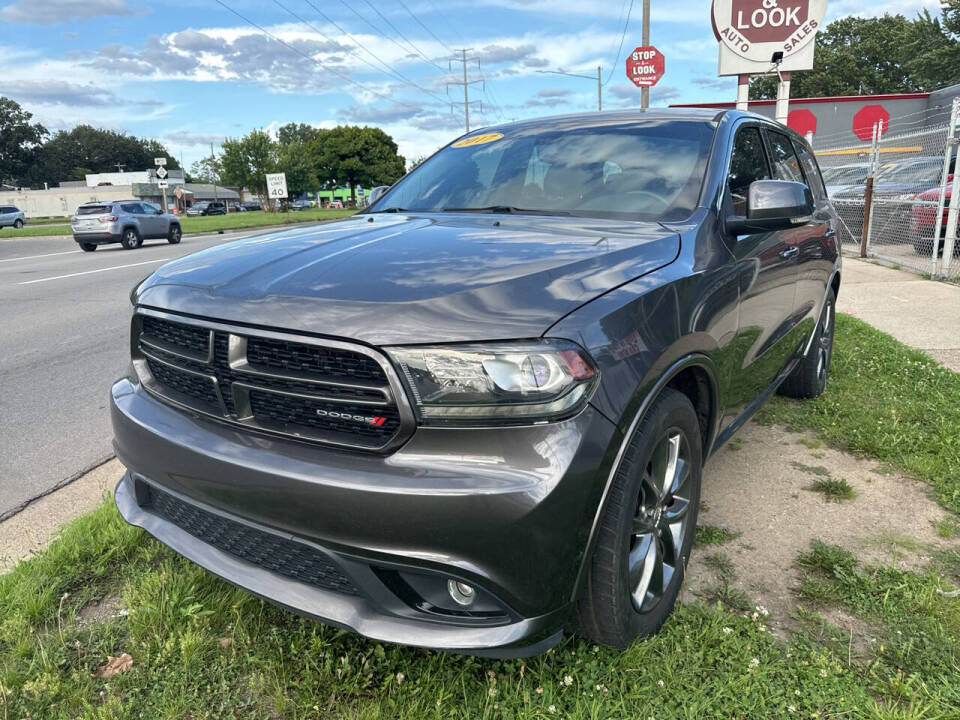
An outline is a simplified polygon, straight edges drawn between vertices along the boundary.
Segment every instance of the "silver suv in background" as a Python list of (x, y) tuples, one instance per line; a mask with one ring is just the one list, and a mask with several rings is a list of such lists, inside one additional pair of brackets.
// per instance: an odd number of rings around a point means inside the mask
[(24, 212), (13, 206), (0, 206), (0, 228), (7, 226), (11, 226), (17, 229), (22, 228), (25, 223), (25, 217)]
[(172, 244), (179, 243), (183, 234), (177, 217), (150, 203), (136, 200), (124, 200), (101, 203), (93, 202), (81, 205), (70, 220), (74, 239), (84, 251), (93, 252), (99, 244), (120, 243), (126, 250), (140, 247), (145, 239), (163, 238)]

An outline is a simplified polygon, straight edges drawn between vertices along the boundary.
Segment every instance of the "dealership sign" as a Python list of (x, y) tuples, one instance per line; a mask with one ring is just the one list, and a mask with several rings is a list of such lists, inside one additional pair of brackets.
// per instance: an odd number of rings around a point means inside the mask
[(637, 87), (653, 87), (661, 79), (665, 72), (665, 59), (662, 53), (653, 46), (642, 46), (637, 48), (626, 58), (626, 70), (627, 76)]
[[(713, 0), (712, 17), (714, 32), (720, 44), (720, 75), (770, 72), (775, 69), (787, 71), (812, 69), (814, 40), (826, 14), (827, 0)], [(776, 53), (783, 54), (778, 66), (773, 59)]]

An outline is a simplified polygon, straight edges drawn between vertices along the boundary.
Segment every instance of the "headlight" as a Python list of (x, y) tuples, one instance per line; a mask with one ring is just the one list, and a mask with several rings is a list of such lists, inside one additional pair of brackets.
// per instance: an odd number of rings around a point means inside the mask
[(387, 348), (388, 352), (400, 368), (420, 419), (423, 424), (475, 424), (489, 422), (533, 422), (550, 420), (574, 414), (586, 403), (598, 379), (598, 373), (587, 353), (574, 343), (561, 340), (535, 340), (512, 343), (478, 344), (454, 346)]

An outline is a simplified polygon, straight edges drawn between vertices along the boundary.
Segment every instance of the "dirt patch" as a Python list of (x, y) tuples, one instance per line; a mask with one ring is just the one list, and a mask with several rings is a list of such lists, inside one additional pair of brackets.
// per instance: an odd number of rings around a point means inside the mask
[[(714, 553), (723, 552), (732, 562), (733, 574), (726, 573), (729, 590), (742, 593), (771, 612), (767, 623), (779, 636), (787, 633), (797, 601), (795, 592), (801, 573), (793, 563), (798, 554), (809, 550), (811, 540), (817, 539), (846, 548), (864, 562), (885, 563), (912, 570), (926, 564), (935, 550), (958, 546), (959, 542), (938, 537), (935, 524), (949, 514), (930, 497), (930, 486), (878, 468), (876, 463), (819, 445), (812, 435), (749, 424), (738, 435), (739, 443), (718, 452), (705, 467), (702, 496), (707, 508), (700, 514), (700, 521), (742, 533), (738, 538), (719, 547), (694, 547), (687, 577), (687, 592), (699, 597), (715, 598), (718, 578)], [(856, 495), (838, 502), (810, 488), (827, 477), (846, 481)], [(836, 617), (836, 626), (848, 630), (852, 620)], [(865, 628), (854, 628), (854, 638), (861, 633), (869, 635)]]
[(111, 619), (122, 616), (126, 614), (122, 599), (118, 596), (114, 595), (108, 595), (100, 600), (86, 605), (77, 613), (76, 620), (77, 626), (82, 627), (92, 624), (105, 622)]

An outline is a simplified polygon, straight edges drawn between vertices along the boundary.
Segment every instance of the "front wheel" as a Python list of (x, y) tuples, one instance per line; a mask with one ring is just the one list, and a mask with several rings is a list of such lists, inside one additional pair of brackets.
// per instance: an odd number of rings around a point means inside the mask
[(832, 288), (827, 295), (825, 304), (810, 347), (806, 355), (782, 384), (778, 390), (780, 394), (790, 397), (802, 399), (809, 399), (817, 397), (823, 393), (826, 387), (830, 365), (832, 359), (836, 297)]
[(124, 249), (130, 250), (139, 247), (142, 242), (139, 235), (135, 229), (131, 228), (128, 228), (123, 231), (121, 238), (121, 244)]
[(170, 229), (168, 235), (168, 243), (173, 244), (177, 244), (181, 241), (182, 233), (181, 229), (179, 225), (173, 225)]
[(655, 634), (674, 608), (682, 583), (694, 536), (700, 497), (702, 457), (701, 433), (695, 408), (684, 394), (668, 388), (656, 399), (635, 431), (616, 471), (602, 516), (582, 598), (577, 603), (577, 626), (579, 631), (599, 643), (626, 649), (637, 637)]
[(24, 224), (23, 220), (18, 218), (14, 221), (13, 226), (16, 229), (21, 229), (24, 225)]

